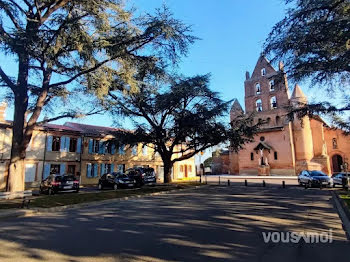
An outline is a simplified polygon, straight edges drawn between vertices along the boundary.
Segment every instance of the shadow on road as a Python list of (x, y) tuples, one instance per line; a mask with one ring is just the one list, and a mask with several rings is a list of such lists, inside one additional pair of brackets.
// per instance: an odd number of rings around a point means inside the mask
[[(329, 261), (339, 259), (346, 261), (344, 251), (349, 247), (338, 216), (332, 205), (329, 192), (320, 190), (310, 190), (271, 188), (222, 187), (208, 187), (186, 192), (180, 192), (167, 195), (132, 200), (103, 205), (96, 207), (16, 219), (1, 222), (0, 235), (0, 261), (63, 261), (67, 262), (84, 261), (282, 261)], [(310, 244), (264, 243), (262, 232), (273, 231), (322, 232), (331, 229), (333, 233), (333, 243), (325, 244)]]

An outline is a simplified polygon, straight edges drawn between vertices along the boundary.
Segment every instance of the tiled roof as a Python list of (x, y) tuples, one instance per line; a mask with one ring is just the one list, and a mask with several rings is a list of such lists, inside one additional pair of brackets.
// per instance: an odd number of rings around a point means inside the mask
[(63, 125), (65, 126), (81, 132), (87, 134), (98, 134), (103, 135), (112, 134), (113, 132), (120, 131), (128, 131), (122, 129), (110, 127), (100, 126), (83, 124), (70, 122), (67, 122)]
[(48, 129), (53, 129), (61, 131), (67, 131), (80, 132), (80, 131), (68, 126), (63, 125), (51, 124), (45, 124), (44, 123), (43, 128)]

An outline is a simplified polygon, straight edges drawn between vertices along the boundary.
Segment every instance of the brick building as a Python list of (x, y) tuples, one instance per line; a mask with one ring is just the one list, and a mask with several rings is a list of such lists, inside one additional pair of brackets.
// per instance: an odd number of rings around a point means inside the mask
[(261, 56), (258, 60), (252, 75), (247, 72), (244, 84), (245, 90), (245, 113), (237, 99), (233, 103), (230, 114), (231, 120), (241, 113), (249, 114), (254, 113), (254, 121), (263, 120), (267, 123), (262, 126), (261, 131), (256, 137), (254, 142), (248, 144), (237, 153), (230, 151), (230, 174), (252, 174), (267, 175), (271, 174), (286, 175), (297, 175), (302, 169), (321, 170), (328, 174), (340, 172), (343, 165), (350, 158), (350, 138), (343, 135), (341, 130), (331, 129), (320, 117), (312, 118), (305, 117), (301, 120), (289, 121), (286, 115), (290, 106), (297, 107), (308, 102), (307, 98), (298, 85), (294, 87), (291, 96), (288, 87), (287, 77), (283, 72), (283, 64), (279, 63), (279, 68), (277, 72), (265, 57)]

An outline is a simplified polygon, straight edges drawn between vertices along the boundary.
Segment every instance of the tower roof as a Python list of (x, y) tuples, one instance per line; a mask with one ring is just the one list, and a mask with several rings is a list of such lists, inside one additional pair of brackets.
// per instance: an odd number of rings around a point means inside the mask
[(231, 109), (231, 111), (235, 111), (244, 112), (238, 100), (236, 99), (234, 99)]
[(294, 99), (307, 99), (306, 95), (304, 94), (302, 90), (298, 84), (296, 84), (293, 91), (291, 98)]
[(296, 84), (291, 97), (291, 100), (294, 105), (297, 106), (301, 104), (306, 104), (308, 102), (307, 99), (306, 95), (303, 92), (298, 84)]
[(251, 77), (251, 78), (255, 79), (256, 78), (260, 78), (261, 76), (261, 71), (264, 67), (267, 75), (271, 74), (275, 74), (276, 72), (276, 71), (273, 66), (272, 66), (270, 62), (265, 56), (266, 55), (261, 54), (256, 64), (252, 74)]

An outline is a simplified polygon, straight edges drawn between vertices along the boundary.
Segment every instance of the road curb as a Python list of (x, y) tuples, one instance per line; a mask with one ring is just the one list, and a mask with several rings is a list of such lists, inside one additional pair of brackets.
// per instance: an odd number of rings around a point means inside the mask
[(73, 210), (88, 207), (102, 205), (122, 201), (135, 199), (144, 197), (151, 196), (163, 195), (175, 192), (179, 192), (191, 190), (206, 187), (209, 185), (202, 185), (200, 186), (196, 186), (189, 188), (175, 189), (167, 191), (163, 191), (146, 194), (141, 194), (124, 197), (118, 198), (109, 199), (105, 200), (89, 202), (77, 204), (63, 206), (59, 206), (50, 208), (37, 208), (21, 210), (11, 210), (3, 212), (0, 211), (0, 219), (13, 218), (17, 217), (21, 217), (33, 215), (41, 213), (47, 213), (63, 211), (68, 210)]
[(350, 240), (350, 213), (344, 202), (338, 195), (338, 194), (333, 191), (331, 192), (334, 200), (334, 205), (341, 219), (343, 226), (343, 228), (347, 236), (348, 240)]

